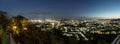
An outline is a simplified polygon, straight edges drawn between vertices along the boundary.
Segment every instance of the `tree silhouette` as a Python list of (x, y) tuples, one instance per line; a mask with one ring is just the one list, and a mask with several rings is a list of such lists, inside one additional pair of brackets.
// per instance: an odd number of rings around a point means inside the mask
[(18, 20), (28, 19), (27, 18), (21, 15), (18, 15), (14, 17)]
[(4, 28), (2, 29), (6, 29), (6, 26), (8, 22), (7, 15), (6, 17), (7, 12), (1, 11), (0, 12), (0, 25)]

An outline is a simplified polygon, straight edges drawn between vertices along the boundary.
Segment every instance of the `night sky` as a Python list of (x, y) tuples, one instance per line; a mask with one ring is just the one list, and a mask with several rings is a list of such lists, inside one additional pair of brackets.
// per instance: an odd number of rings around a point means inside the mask
[(120, 18), (120, 1), (118, 0), (0, 0), (0, 9), (1, 11), (5, 11), (9, 13), (10, 16), (21, 15), (22, 15), (29, 18), (33, 19), (36, 18), (40, 18), (42, 16), (85, 16), (94, 17), (98, 17), (113, 18)]

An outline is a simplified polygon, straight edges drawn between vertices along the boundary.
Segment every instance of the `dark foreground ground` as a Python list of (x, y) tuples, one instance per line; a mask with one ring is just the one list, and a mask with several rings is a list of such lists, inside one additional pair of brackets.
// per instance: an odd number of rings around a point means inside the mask
[[(100, 35), (99, 34), (92, 34), (90, 36), (87, 36), (90, 40), (87, 41), (83, 40), (83, 38), (79, 36), (80, 37), (80, 40), (76, 40), (76, 38), (75, 37), (67, 37), (68, 36), (56, 35), (57, 34), (51, 33), (51, 32), (41, 32), (37, 34), (34, 34), (34, 31), (33, 34), (32, 33), (24, 33), (24, 34), (21, 34), (21, 36), (18, 37), (14, 37), (14, 38), (16, 42), (22, 43), (21, 44), (111, 44), (113, 40), (117, 37), (117, 35), (115, 35), (114, 34), (112, 35), (112, 34), (111, 35), (109, 34), (109, 35), (104, 35), (104, 34)], [(90, 39), (91, 37), (93, 37), (93, 39)], [(31, 36), (31, 35), (33, 35)]]

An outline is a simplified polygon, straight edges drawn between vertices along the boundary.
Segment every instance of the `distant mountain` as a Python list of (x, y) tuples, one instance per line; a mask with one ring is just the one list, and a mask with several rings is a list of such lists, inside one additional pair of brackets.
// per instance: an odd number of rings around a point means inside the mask
[[(72, 19), (75, 20), (73, 19), (78, 20), (90, 20), (97, 19), (101, 19), (96, 17), (92, 17), (80, 16), (54, 16), (50, 15), (52, 16), (46, 16), (48, 15), (42, 16), (43, 15), (39, 16), (36, 16), (32, 17), (32, 19), (52, 19), (59, 20), (57, 19), (66, 20)], [(31, 19), (31, 18), (30, 18), (30, 19)]]
[(116, 18), (118, 19), (103, 19), (106, 20), (116, 21), (120, 21), (120, 18)]
[(120, 18), (116, 19), (111, 19), (111, 21), (120, 21)]

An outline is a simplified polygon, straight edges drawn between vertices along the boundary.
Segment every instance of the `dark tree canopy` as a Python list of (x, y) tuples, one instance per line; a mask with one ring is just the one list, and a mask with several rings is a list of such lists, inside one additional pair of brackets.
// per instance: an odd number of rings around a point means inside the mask
[(6, 14), (7, 16), (7, 12), (1, 11), (0, 12), (0, 24), (5, 30), (8, 22), (8, 20)]
[(18, 15), (13, 18), (16, 18), (17, 20), (28, 19), (26, 17), (19, 15)]
[(0, 11), (0, 24), (4, 23), (7, 19), (6, 15), (7, 13), (8, 12)]

